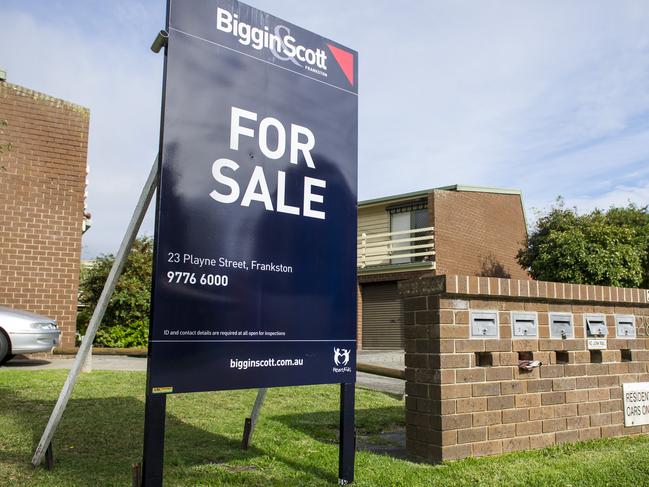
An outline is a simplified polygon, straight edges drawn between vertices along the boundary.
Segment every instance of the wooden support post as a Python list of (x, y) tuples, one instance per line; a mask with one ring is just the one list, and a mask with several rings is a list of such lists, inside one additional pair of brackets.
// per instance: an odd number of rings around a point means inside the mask
[(47, 448), (45, 454), (45, 463), (47, 470), (53, 470), (54, 464), (53, 447), (51, 441)]
[(124, 236), (103, 290), (99, 298), (80, 348), (45, 429), (32, 458), (32, 464), (35, 468), (42, 462), (46, 451), (51, 442), (71, 395), (78, 376), (89, 352), (90, 352), (95, 335), (103, 317), (119, 277), (126, 263), (127, 258), (156, 188), (158, 180), (159, 158), (156, 157)]
[(142, 471), (140, 462), (132, 465), (132, 487), (142, 487)]
[(84, 373), (88, 373), (92, 372), (92, 344), (85, 359), (85, 360), (83, 364), (82, 369), (81, 371)]
[(254, 403), (250, 418), (246, 418), (244, 426), (244, 430), (242, 442), (242, 449), (247, 450), (249, 447), (253, 434), (254, 430), (259, 414), (267, 393), (267, 388), (260, 388), (258, 391), (257, 396)]

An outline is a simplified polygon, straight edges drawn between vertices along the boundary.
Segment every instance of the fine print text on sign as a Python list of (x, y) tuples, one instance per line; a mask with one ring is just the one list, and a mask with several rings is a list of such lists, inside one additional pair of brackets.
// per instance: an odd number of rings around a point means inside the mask
[(626, 427), (644, 425), (649, 425), (649, 382), (643, 382), (639, 383), (623, 383), (623, 393), (624, 421)]
[(355, 381), (356, 313), (357, 56), (352, 50), (234, 0), (174, 1), (170, 5), (164, 100), (164, 108), (149, 367), (149, 388), (154, 394), (324, 383), (350, 383)]

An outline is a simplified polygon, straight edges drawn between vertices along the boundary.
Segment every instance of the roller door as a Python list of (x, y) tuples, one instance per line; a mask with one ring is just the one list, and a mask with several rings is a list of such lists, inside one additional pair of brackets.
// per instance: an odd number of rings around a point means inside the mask
[(403, 312), (402, 301), (398, 293), (397, 282), (365, 284), (362, 287), (362, 349), (400, 350), (404, 348), (403, 337)]

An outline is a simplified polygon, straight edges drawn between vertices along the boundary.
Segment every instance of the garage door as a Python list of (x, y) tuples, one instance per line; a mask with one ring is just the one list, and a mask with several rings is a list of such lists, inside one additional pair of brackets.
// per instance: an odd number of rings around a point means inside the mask
[(403, 313), (402, 302), (398, 292), (397, 282), (388, 282), (386, 283), (378, 283), (366, 284), (362, 286), (362, 349), (403, 349)]

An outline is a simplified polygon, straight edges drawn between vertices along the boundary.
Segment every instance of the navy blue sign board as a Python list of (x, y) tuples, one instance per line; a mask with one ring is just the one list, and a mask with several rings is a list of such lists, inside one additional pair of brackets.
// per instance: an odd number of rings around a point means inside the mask
[(153, 392), (172, 393), (309, 384), (354, 382), (356, 337), (357, 67), (356, 52), (249, 6), (230, 0), (170, 1), (162, 138), (148, 385)]
[[(358, 58), (355, 51), (234, 0), (170, 0), (168, 6), (160, 156), (147, 388), (147, 402), (175, 393), (297, 385), (355, 382), (356, 320), (356, 249)], [(156, 434), (145, 431), (145, 467), (147, 437)], [(144, 430), (156, 427), (148, 419)], [(147, 405), (147, 417), (156, 416)]]

